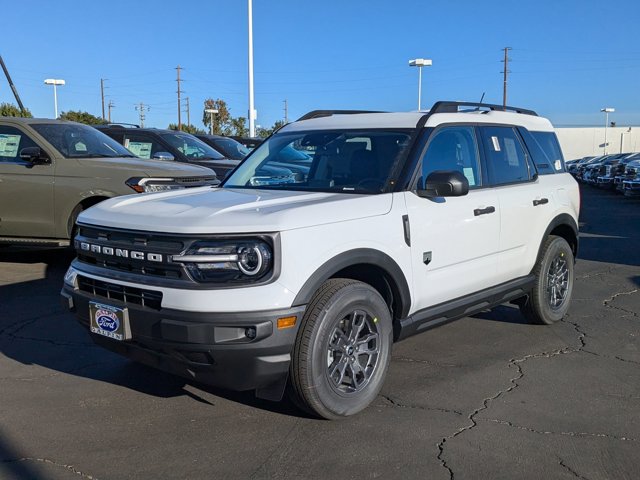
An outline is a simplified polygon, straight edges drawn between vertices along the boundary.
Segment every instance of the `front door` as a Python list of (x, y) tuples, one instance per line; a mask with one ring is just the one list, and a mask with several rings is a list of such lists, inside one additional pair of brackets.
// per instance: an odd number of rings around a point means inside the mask
[(17, 127), (6, 125), (0, 125), (0, 237), (31, 237), (52, 238), (54, 234), (54, 163), (35, 165), (21, 159), (19, 153), (23, 148), (40, 146), (33, 141), (26, 133)]
[(473, 293), (496, 284), (496, 262), (499, 238), (500, 212), (497, 195), (491, 188), (486, 188), (481, 166), (478, 144), (473, 126), (450, 125), (442, 127), (433, 132), (421, 159), (420, 174), (425, 180), (431, 172), (438, 170), (460, 170), (469, 181), (470, 189), (467, 195), (459, 197), (422, 198), (411, 192), (406, 192), (405, 197), (409, 217), (415, 301), (412, 310), (418, 310)]

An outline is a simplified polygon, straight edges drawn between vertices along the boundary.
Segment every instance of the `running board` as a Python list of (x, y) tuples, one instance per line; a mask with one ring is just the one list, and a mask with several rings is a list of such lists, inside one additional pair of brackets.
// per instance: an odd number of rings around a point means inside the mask
[(23, 246), (45, 246), (66, 247), (70, 245), (70, 241), (52, 238), (39, 238), (17, 237), (0, 237), (0, 244), (9, 244)]
[(532, 274), (450, 301), (446, 302), (418, 311), (406, 318), (396, 322), (394, 326), (394, 336), (396, 341), (401, 340), (426, 330), (485, 310), (526, 295), (532, 290), (535, 282), (535, 275)]

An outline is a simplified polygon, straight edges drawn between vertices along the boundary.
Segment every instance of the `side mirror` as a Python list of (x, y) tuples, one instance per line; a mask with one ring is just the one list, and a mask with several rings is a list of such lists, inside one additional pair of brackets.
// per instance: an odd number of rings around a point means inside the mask
[(469, 190), (469, 184), (468, 179), (459, 171), (454, 170), (450, 171), (435, 171), (429, 174), (423, 185), (418, 185), (417, 195), (424, 198), (443, 197), (463, 196), (467, 194)]
[(45, 164), (50, 163), (50, 158), (46, 153), (42, 151), (40, 147), (27, 147), (20, 150), (19, 155), (21, 159), (30, 163), (34, 164)]
[(175, 158), (171, 153), (162, 151), (164, 152), (157, 152), (153, 154), (152, 159), (168, 161), (173, 161), (176, 159)]

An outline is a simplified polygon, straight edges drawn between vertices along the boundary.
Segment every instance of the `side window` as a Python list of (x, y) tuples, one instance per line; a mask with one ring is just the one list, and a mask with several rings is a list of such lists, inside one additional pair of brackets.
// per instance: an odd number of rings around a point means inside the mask
[(556, 134), (553, 132), (530, 132), (533, 137), (551, 161), (554, 171), (559, 172), (564, 172), (565, 171), (564, 159), (562, 153)]
[(470, 188), (477, 187), (481, 185), (478, 151), (474, 128), (470, 126), (452, 126), (443, 128), (435, 132), (429, 141), (427, 149), (422, 160), (422, 176), (425, 180), (430, 173), (440, 170), (458, 170), (468, 179)]
[(484, 148), (488, 174), (490, 184), (497, 185), (528, 181), (532, 175), (531, 169), (525, 151), (515, 130), (511, 127), (480, 127)]
[(22, 149), (30, 147), (37, 147), (38, 145), (22, 131), (14, 127), (8, 126), (0, 126), (0, 163), (25, 163), (22, 159), (21, 161), (19, 154)]
[(132, 133), (126, 133), (124, 136), (124, 140), (123, 145), (135, 155), (144, 159), (151, 159), (153, 154), (157, 153), (158, 151), (162, 151), (162, 147), (159, 142), (155, 141), (150, 137), (144, 135)]

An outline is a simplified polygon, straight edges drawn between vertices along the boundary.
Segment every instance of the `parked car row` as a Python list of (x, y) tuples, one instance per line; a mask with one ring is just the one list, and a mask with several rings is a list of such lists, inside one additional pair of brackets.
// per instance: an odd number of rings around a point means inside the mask
[(567, 162), (567, 171), (570, 173), (580, 182), (607, 189), (616, 190), (628, 196), (640, 195), (640, 153), (622, 153), (618, 154), (612, 154), (593, 157), (585, 157), (581, 159)]

